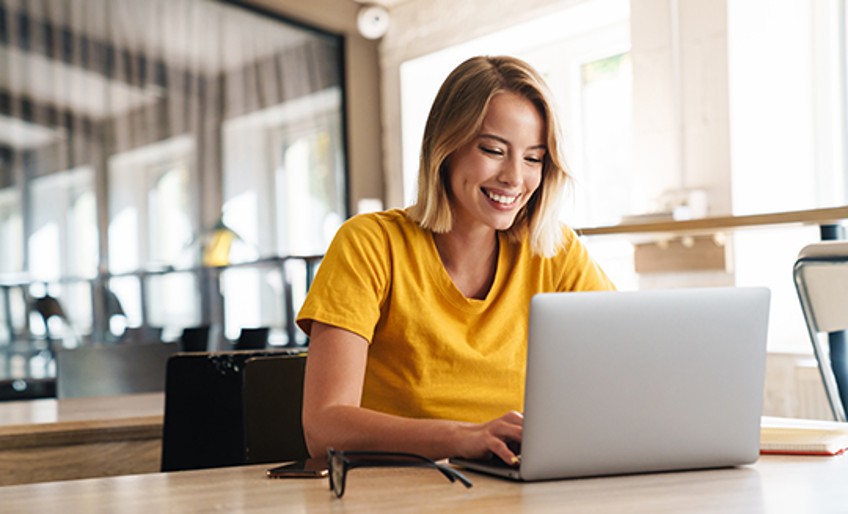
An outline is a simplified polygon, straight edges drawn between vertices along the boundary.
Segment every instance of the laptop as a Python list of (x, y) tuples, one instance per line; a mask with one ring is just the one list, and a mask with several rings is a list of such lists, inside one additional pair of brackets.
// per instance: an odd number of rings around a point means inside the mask
[(542, 293), (532, 298), (530, 309), (524, 419), (520, 465), (512, 468), (496, 458), (485, 461), (452, 458), (451, 462), (466, 468), (524, 481), (738, 466), (754, 462), (758, 458), (770, 293), (767, 288), (713, 288), (616, 292)]

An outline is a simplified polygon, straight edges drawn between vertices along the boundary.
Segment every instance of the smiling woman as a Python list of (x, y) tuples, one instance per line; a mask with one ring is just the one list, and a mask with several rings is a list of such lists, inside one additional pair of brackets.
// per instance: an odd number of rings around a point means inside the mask
[(327, 448), (411, 452), (436, 459), (451, 456), (480, 457), (490, 452), (513, 464), (519, 461), (507, 443), (521, 441), (526, 342), (530, 297), (539, 292), (613, 289), (612, 283), (590, 257), (572, 230), (558, 223), (558, 199), (567, 176), (560, 153), (560, 139), (545, 83), (527, 63), (511, 57), (476, 57), (464, 62), (448, 76), (433, 104), (423, 138), (418, 201), (411, 209), (359, 215), (345, 223), (334, 238), (297, 320), (300, 327), (311, 336), (304, 390), (303, 430), (312, 456), (324, 455)]

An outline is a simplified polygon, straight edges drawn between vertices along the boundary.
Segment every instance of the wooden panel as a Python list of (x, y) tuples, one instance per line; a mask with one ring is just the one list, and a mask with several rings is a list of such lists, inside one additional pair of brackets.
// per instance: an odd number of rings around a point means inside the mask
[(712, 236), (693, 236), (684, 238), (677, 238), (663, 242), (642, 243), (634, 245), (634, 265), (636, 273), (690, 272), (695, 271), (727, 271), (728, 261), (726, 254), (726, 246), (717, 244)]
[(0, 403), (0, 435), (7, 427), (15, 425), (46, 424), (64, 423), (72, 421), (115, 420), (144, 416), (164, 415), (164, 392), (127, 395), (118, 397), (101, 397), (57, 399), (46, 399)]
[(158, 472), (160, 468), (164, 394), (160, 393), (114, 397), (82, 398), (55, 400), (40, 400), (0, 404), (0, 485), (6, 485), (119, 475)]
[(160, 468), (161, 438), (110, 442), (11, 449), (0, 451), (0, 486), (109, 476), (158, 472)]

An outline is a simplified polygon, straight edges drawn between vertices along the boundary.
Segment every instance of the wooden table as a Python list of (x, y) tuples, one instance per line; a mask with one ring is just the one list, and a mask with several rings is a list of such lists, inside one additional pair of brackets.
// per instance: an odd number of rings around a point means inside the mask
[(429, 469), (356, 469), (349, 472), (345, 498), (338, 499), (329, 491), (327, 479), (266, 479), (263, 474), (266, 465), (117, 477), (16, 486), (0, 488), (0, 504), (6, 512), (121, 513), (180, 512), (229, 512), (392, 513), (453, 512), (470, 513), (651, 512), (757, 513), (762, 512), (845, 512), (848, 508), (848, 457), (810, 457), (764, 456), (757, 464), (740, 468), (557, 481), (522, 484), (468, 473), (475, 485), (470, 490), (447, 481), (441, 474)]
[(118, 475), (159, 472), (160, 467), (164, 401), (163, 392), (122, 396), (35, 400), (0, 403), (0, 485), (4, 485)]

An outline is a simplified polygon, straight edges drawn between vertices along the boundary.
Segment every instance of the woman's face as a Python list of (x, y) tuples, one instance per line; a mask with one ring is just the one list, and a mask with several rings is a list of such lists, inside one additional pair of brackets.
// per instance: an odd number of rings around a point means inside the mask
[(542, 116), (535, 106), (526, 98), (510, 92), (501, 92), (492, 97), (479, 132), (471, 141), (456, 151), (448, 160), (448, 193), (454, 218), (454, 229), (461, 227), (467, 229), (483, 226), (498, 230), (505, 230), (511, 227), (518, 213), (528, 201), (541, 182), (544, 159), (546, 151), (545, 124)]

